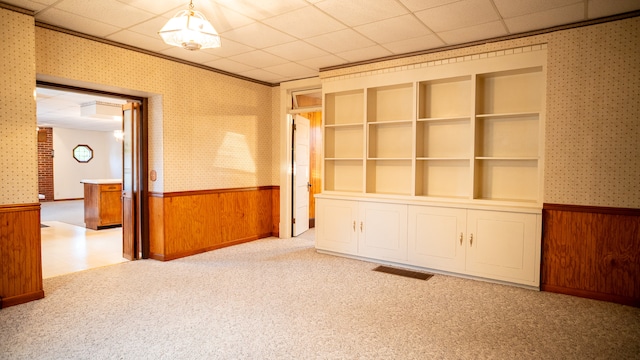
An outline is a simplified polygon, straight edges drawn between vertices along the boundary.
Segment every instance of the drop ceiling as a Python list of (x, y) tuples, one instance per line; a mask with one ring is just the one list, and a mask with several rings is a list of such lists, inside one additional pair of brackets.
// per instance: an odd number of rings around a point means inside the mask
[(5, 3), (23, 8), (34, 12), (36, 21), (67, 29), (213, 68), (263, 82), (274, 84), (286, 81), (317, 76), (320, 68), (328, 67), (478, 41), (639, 10), (640, 1), (636, 0), (207, 0), (193, 0), (195, 9), (204, 13), (220, 34), (222, 42), (221, 48), (191, 51), (169, 46), (162, 41), (156, 32), (177, 12), (188, 8), (188, 0), (0, 0)]

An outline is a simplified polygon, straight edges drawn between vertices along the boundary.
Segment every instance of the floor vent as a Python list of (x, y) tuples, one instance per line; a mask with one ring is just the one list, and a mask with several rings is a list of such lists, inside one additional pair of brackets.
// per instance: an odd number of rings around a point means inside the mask
[(423, 280), (427, 280), (431, 278), (433, 274), (426, 273), (415, 271), (386, 266), (379, 266), (373, 269), (374, 271), (406, 277)]

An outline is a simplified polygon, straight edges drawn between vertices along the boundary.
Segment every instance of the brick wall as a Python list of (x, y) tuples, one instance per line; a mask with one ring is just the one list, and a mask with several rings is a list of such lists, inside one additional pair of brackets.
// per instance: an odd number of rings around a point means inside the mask
[(54, 199), (53, 161), (52, 153), (53, 147), (53, 140), (52, 142), (53, 133), (52, 128), (40, 128), (38, 132), (38, 174), (39, 194), (45, 195), (45, 199), (40, 201), (53, 201)]

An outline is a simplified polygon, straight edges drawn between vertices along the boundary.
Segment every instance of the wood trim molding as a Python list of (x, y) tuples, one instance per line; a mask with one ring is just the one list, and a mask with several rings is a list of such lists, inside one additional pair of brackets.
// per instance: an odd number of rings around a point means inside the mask
[(226, 247), (240, 244), (264, 238), (271, 236), (270, 232), (269, 234), (262, 234), (232, 241), (221, 244), (210, 246), (208, 247), (185, 252), (167, 255), (154, 253), (150, 253), (150, 258), (155, 260), (164, 261), (169, 261), (210, 251)]
[(40, 203), (28, 203), (24, 204), (16, 204), (0, 205), (0, 212), (12, 212), (27, 211), (40, 210)]
[(640, 216), (640, 209), (628, 208), (602, 207), (595, 206), (573, 205), (559, 204), (555, 204), (543, 203), (543, 210), (567, 211), (572, 212), (580, 212), (593, 213), (614, 215), (633, 216)]
[(616, 295), (585, 290), (565, 287), (555, 285), (541, 284), (541, 291), (551, 292), (568, 295), (592, 299), (610, 302), (637, 307), (640, 307), (640, 299)]
[(39, 290), (34, 292), (3, 298), (0, 298), (0, 309), (21, 304), (36, 300), (42, 299), (45, 295), (43, 290)]
[(150, 192), (148, 193), (150, 197), (165, 198), (185, 196), (192, 196), (213, 194), (217, 194), (233, 192), (254, 191), (279, 189), (279, 186), (272, 185), (270, 186), (250, 187), (238, 188), (214, 189), (189, 191), (169, 192), (161, 193), (163, 192)]

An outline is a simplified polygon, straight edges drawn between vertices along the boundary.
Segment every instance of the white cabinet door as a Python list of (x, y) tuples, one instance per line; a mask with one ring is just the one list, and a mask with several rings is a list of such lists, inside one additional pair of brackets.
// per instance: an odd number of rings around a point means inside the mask
[(406, 262), (407, 258), (407, 205), (365, 202), (360, 202), (359, 211), (359, 221), (357, 225), (359, 233), (359, 254), (363, 256), (392, 261), (399, 261)]
[(539, 286), (539, 257), (535, 247), (541, 245), (537, 238), (537, 214), (530, 214), (490, 211), (468, 210), (467, 215), (467, 240), (468, 244), (466, 262), (466, 269), (468, 274), (512, 282), (536, 286)]
[(345, 200), (335, 200), (318, 198), (316, 201), (316, 248), (320, 250), (334, 251), (347, 254), (356, 255), (358, 251), (358, 234), (356, 231), (356, 225), (358, 210), (358, 202)]
[(466, 209), (430, 207), (424, 206), (409, 206), (408, 211), (408, 261), (412, 265), (448, 271), (460, 272), (465, 270), (465, 253), (467, 244), (465, 240), (466, 226)]

